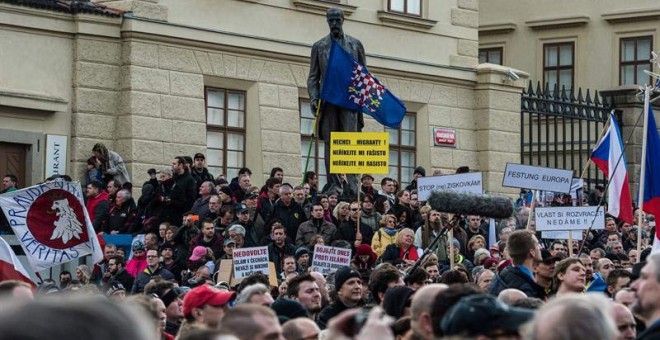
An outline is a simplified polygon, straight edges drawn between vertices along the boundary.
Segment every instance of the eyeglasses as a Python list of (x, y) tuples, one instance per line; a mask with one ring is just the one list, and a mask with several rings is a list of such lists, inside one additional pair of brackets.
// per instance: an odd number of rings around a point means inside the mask
[(152, 255), (147, 255), (146, 258), (158, 258), (158, 256)]
[(349, 210), (353, 211), (357, 211), (360, 209), (358, 208), (352, 208)]

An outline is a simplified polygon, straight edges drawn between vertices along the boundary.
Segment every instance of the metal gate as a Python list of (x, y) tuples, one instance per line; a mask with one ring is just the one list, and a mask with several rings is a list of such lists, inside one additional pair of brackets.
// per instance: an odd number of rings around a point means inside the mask
[[(521, 163), (562, 169), (574, 170), (574, 177), (580, 177), (592, 149), (598, 141), (601, 131), (606, 123), (611, 107), (606, 98), (601, 99), (596, 90), (592, 98), (589, 89), (584, 96), (582, 89), (578, 89), (577, 98), (572, 90), (559, 89), (557, 85), (551, 90), (547, 86), (543, 89), (538, 82), (535, 91), (530, 80), (527, 90), (523, 90), (521, 97)], [(587, 184), (590, 191), (596, 184), (604, 185), (606, 181), (602, 174), (595, 166), (591, 166), (583, 178)], [(621, 123), (620, 112), (616, 118)]]

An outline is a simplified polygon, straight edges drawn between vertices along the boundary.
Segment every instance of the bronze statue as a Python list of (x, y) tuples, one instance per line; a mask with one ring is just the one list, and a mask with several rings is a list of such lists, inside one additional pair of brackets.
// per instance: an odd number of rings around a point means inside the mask
[[(307, 85), (311, 103), (312, 112), (316, 115), (318, 102), (321, 91), (322, 83), (328, 62), (328, 58), (333, 39), (361, 64), (366, 65), (365, 51), (361, 42), (357, 39), (345, 34), (342, 27), (344, 19), (343, 11), (338, 8), (330, 8), (326, 14), (327, 20), (331, 33), (313, 44), (311, 53), (310, 68)], [(363, 113), (352, 111), (322, 101), (319, 113), (318, 130), (321, 140), (325, 141), (324, 145), (325, 155), (325, 164), (330, 190), (340, 185), (340, 180), (338, 174), (330, 174), (330, 133), (334, 131), (345, 132), (360, 132), (364, 126)], [(357, 193), (357, 177), (353, 175), (348, 175), (348, 182), (353, 191)]]

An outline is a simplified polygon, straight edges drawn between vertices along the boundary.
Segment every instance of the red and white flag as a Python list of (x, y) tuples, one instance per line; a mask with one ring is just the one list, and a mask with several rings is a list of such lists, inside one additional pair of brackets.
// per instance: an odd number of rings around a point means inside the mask
[(28, 283), (33, 286), (36, 286), (8, 243), (0, 236), (0, 281), (13, 280), (19, 280)]
[(33, 270), (37, 272), (55, 266), (72, 261), (87, 255), (92, 255), (92, 262), (97, 264), (103, 257), (103, 253), (84, 204), (81, 186), (79, 182), (54, 181), (7, 193), (0, 195), (0, 205), (7, 219), (23, 249)]

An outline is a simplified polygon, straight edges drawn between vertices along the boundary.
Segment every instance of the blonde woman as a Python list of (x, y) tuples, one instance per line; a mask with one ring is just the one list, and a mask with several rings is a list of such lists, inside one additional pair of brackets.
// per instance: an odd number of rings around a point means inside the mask
[(467, 255), (466, 257), (472, 262), (474, 262), (474, 258), (475, 252), (479, 249), (485, 249), (486, 247), (486, 242), (485, 238), (481, 235), (473, 235), (468, 242), (468, 248)]
[(381, 257), (383, 262), (403, 262), (409, 265), (413, 264), (422, 255), (422, 251), (420, 249), (413, 245), (414, 233), (410, 228), (402, 228), (396, 235), (396, 242), (386, 247), (384, 252)]
[(397, 231), (396, 228), (397, 220), (395, 216), (391, 214), (385, 214), (381, 219), (379, 223), (380, 227), (375, 233), (372, 239), (371, 244), (373, 251), (378, 255), (376, 256), (381, 256), (385, 250), (387, 246), (391, 244), (395, 244)]
[(344, 222), (348, 221), (349, 217), (349, 203), (345, 202), (339, 202), (335, 207), (333, 211), (333, 224), (338, 227)]
[(84, 284), (89, 284), (91, 280), (91, 272), (87, 265), (79, 265), (76, 269), (76, 275), (77, 279), (81, 284), (86, 285)]

